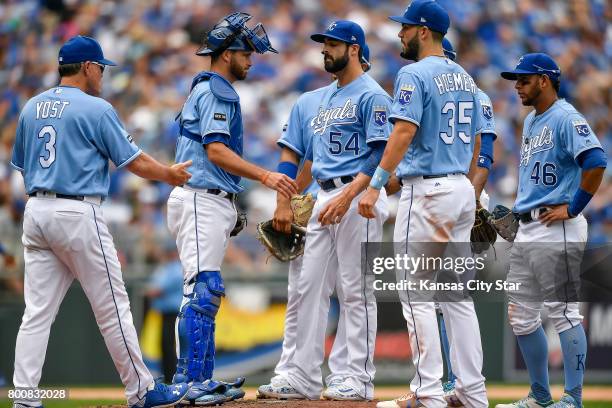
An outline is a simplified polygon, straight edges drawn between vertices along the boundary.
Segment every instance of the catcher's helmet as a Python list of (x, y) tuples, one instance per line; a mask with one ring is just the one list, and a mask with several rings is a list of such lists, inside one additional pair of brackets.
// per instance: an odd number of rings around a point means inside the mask
[(260, 22), (252, 28), (246, 27), (246, 22), (250, 20), (252, 16), (246, 13), (236, 12), (225, 17), (219, 22), (205, 35), (204, 44), (195, 54), (203, 56), (217, 55), (226, 50), (231, 50), (254, 51), (262, 54), (268, 51), (278, 53), (272, 46), (263, 26)]

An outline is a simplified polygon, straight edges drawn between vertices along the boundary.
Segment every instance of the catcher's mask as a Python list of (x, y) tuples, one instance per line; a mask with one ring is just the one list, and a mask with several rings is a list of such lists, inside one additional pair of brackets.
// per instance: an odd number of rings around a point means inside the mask
[(210, 30), (205, 36), (204, 43), (196, 53), (196, 55), (206, 56), (211, 55), (218, 55), (226, 50), (254, 51), (261, 54), (268, 52), (279, 53), (273, 47), (262, 24), (258, 23), (252, 28), (246, 27), (246, 22), (250, 20), (252, 16), (246, 13), (236, 12), (225, 17)]

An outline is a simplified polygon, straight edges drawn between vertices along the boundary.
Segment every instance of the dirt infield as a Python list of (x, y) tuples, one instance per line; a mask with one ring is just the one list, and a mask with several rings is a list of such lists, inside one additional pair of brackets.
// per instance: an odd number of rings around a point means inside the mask
[[(353, 408), (375, 407), (376, 402), (353, 402), (349, 403), (336, 401), (295, 401), (259, 400), (255, 399), (256, 387), (245, 387), (246, 395), (244, 400), (224, 404), (223, 406), (235, 408), (260, 406), (262, 408), (288, 407), (295, 408), (318, 407), (335, 408), (349, 405)], [(70, 399), (87, 400), (120, 400), (124, 398), (123, 389), (119, 388), (74, 388), (69, 390)], [(522, 398), (528, 393), (527, 385), (516, 386), (492, 385), (487, 387), (488, 398), (492, 400), (498, 400), (502, 399), (515, 400)], [(612, 386), (586, 386), (583, 391), (583, 400), (588, 401), (612, 401)], [(392, 399), (407, 393), (408, 387), (381, 387), (376, 387), (376, 399), (381, 400)], [(563, 393), (563, 386), (551, 386), (553, 398), (559, 399)], [(106, 408), (123, 408), (124, 406), (119, 405), (103, 407)]]

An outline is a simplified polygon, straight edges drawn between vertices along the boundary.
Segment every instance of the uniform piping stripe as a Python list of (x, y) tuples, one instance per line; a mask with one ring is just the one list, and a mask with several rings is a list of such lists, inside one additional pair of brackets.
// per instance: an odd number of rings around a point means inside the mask
[[(107, 274), (109, 284), (118, 321), (123, 341), (129, 357), (130, 361), (138, 379), (138, 393), (141, 389), (141, 381), (140, 377), (133, 360), (129, 349), (127, 343), (122, 326), (118, 308), (114, 293), (113, 287), (109, 270), (99, 230), (95, 208), (93, 205), (91, 205), (94, 216), (94, 220), (96, 227), (98, 236)], [(141, 400), (145, 397), (137, 394), (137, 398)]]
[(196, 276), (199, 272), (200, 263), (199, 254), (199, 247), (198, 228), (197, 211), (196, 196), (197, 196), (195, 192), (194, 193), (193, 199), (194, 203), (194, 218), (195, 224), (196, 246), (196, 257), (197, 261), (196, 270)]
[(365, 395), (367, 399), (367, 394), (368, 384), (372, 383), (372, 378), (370, 374), (367, 369), (367, 364), (370, 358), (369, 341), (369, 320), (368, 309), (367, 305), (368, 301), (366, 291), (366, 287), (367, 283), (366, 279), (367, 275), (368, 255), (367, 251), (369, 240), (369, 227), (370, 219), (366, 219), (366, 238), (365, 255), (366, 267), (364, 271), (363, 286), (364, 303), (366, 312), (365, 316), (366, 320), (366, 358), (364, 362), (364, 369), (369, 378), (369, 383), (364, 383)]
[(568, 302), (568, 298), (567, 287), (569, 284), (570, 280), (569, 265), (567, 251), (567, 241), (566, 236), (565, 219), (562, 222), (563, 229), (564, 243), (564, 257), (566, 269), (567, 280), (564, 286), (565, 302), (565, 307), (563, 313), (564, 316), (572, 328), (575, 327), (567, 316)]
[[(419, 378), (419, 385), (414, 393), (416, 398), (418, 398), (417, 391), (421, 388), (422, 384), (422, 378), (420, 372), (420, 361), (421, 357), (420, 352), (419, 342), (413, 310), (410, 301), (410, 295), (408, 290), (405, 291), (408, 297), (408, 304), (410, 308), (411, 316), (413, 323), (415, 338), (417, 345), (417, 349), (418, 355), (416, 367), (416, 372)], [(408, 252), (408, 248), (411, 213), (412, 205), (414, 201), (414, 186), (412, 183), (411, 188), (411, 198), (408, 215), (406, 231), (406, 246), (405, 251), (407, 255)], [(404, 276), (404, 280), (407, 280), (407, 271), (405, 270)], [(414, 350), (411, 351), (414, 353)]]

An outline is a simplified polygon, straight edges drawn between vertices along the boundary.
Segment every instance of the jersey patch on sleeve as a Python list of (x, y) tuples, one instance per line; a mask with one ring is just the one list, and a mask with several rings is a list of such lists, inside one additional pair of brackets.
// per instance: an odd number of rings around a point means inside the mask
[(573, 119), (572, 124), (576, 130), (578, 135), (585, 137), (589, 135), (590, 134), (590, 130), (588, 125), (586, 121), (584, 120), (574, 120)]
[(399, 97), (398, 95), (398, 100), (401, 105), (405, 105), (410, 103), (413, 92), (415, 90), (415, 86), (413, 85), (407, 84), (403, 84), (400, 88)]
[(131, 143), (133, 143), (133, 138), (130, 134), (126, 134), (128, 135), (126, 136), (128, 141)]
[(492, 107), (481, 100), (482, 109), (483, 113), (483, 116), (488, 120), (492, 119), (493, 115)]
[(282, 132), (286, 132), (288, 127), (288, 124), (284, 124), (283, 129), (282, 127)]
[(374, 106), (373, 115), (374, 113), (374, 121), (377, 125), (382, 126), (387, 123), (387, 114), (386, 107), (384, 106)]
[(218, 121), (226, 121), (226, 114), (222, 113), (214, 113), (213, 118)]

